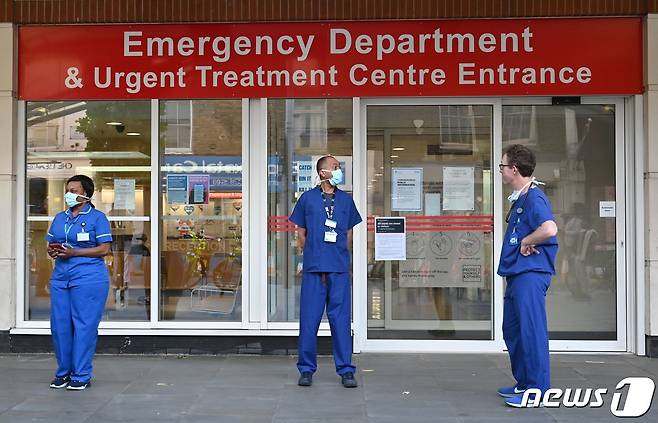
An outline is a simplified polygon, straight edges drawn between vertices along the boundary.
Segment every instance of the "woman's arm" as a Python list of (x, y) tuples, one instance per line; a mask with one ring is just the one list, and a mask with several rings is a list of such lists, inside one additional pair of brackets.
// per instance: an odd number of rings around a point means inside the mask
[(102, 243), (95, 247), (78, 249), (68, 248), (62, 251), (58, 251), (56, 258), (62, 258), (67, 259), (73, 257), (103, 257), (109, 254), (111, 250), (111, 243)]

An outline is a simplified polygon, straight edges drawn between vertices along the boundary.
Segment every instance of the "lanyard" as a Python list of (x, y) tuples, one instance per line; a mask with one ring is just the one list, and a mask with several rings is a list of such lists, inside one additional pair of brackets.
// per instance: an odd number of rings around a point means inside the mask
[(336, 193), (333, 194), (330, 201), (330, 206), (327, 206), (327, 199), (324, 192), (320, 193), (322, 194), (323, 203), (326, 215), (329, 220), (333, 220), (335, 197)]
[[(65, 241), (68, 245), (68, 235), (73, 226), (77, 223), (81, 216), (81, 214), (78, 214), (75, 218), (71, 218), (71, 217), (67, 215), (67, 217), (66, 221), (64, 225), (65, 233)], [(84, 230), (85, 222), (82, 222), (82, 232), (84, 232)], [(68, 224), (69, 220), (73, 220), (69, 226)]]

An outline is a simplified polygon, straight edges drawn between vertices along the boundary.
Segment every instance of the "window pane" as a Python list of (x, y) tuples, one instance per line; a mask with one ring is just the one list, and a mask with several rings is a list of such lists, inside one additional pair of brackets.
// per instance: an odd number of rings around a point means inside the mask
[[(109, 216), (148, 216), (150, 208), (150, 104), (144, 101), (114, 102), (98, 101), (94, 102), (30, 102), (27, 106), (27, 187), (28, 215), (33, 216), (53, 216), (64, 209), (63, 197), (65, 180), (75, 174), (86, 174), (95, 181), (94, 205)], [(119, 187), (118, 201), (115, 201), (115, 190)]]
[[(109, 266), (111, 288), (104, 320), (147, 320), (149, 311), (148, 293), (144, 292), (151, 262), (141, 259), (137, 265), (133, 256), (139, 247), (148, 249), (148, 221), (143, 220), (150, 215), (150, 103), (146, 101), (80, 101), (76, 102), (30, 102), (26, 104), (27, 125), (26, 205), (28, 217), (26, 228), (26, 319), (49, 319), (49, 284), (53, 263), (46, 253), (45, 234), (53, 217), (65, 208), (63, 200), (66, 179), (76, 174), (83, 174), (93, 178), (95, 185), (93, 204), (110, 218), (122, 215), (124, 222), (112, 222), (114, 240), (112, 254), (105, 259)], [(138, 247), (142, 238), (146, 239), (146, 246)], [(132, 222), (129, 217), (140, 217)]]
[(341, 167), (345, 172), (345, 184), (338, 187), (351, 194), (352, 186), (352, 99), (303, 99), (299, 100), (269, 100), (268, 105), (268, 302), (268, 321), (297, 321), (299, 317), (299, 300), (303, 257), (300, 249), (296, 248), (297, 234), (286, 221), (302, 192), (313, 188), (317, 183), (315, 165), (317, 159), (326, 154), (333, 154), (341, 163)]
[(161, 167), (162, 194), (161, 199), (161, 294), (160, 319), (183, 321), (241, 321), (242, 233), (242, 105), (240, 100), (162, 101), (160, 110), (162, 134)]

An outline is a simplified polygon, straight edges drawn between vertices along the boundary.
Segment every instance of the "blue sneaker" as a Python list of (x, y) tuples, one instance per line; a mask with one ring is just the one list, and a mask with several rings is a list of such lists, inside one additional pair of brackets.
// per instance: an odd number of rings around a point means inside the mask
[(530, 394), (527, 402), (524, 406), (523, 401), (523, 395), (519, 395), (506, 399), (505, 402), (507, 405), (516, 408), (532, 408), (543, 407), (541, 400), (537, 406), (534, 405), (535, 401), (533, 401), (535, 398), (534, 394)]
[(68, 376), (60, 377), (55, 377), (51, 382), (49, 386), (54, 389), (59, 389), (64, 388), (68, 385), (70, 381), (70, 377), (67, 375)]
[(85, 390), (89, 385), (90, 387), (90, 383), (89, 381), (85, 382), (75, 380), (71, 380), (68, 385), (66, 389), (69, 390), (79, 390), (77, 391)]
[(497, 392), (501, 397), (507, 398), (511, 398), (524, 393), (525, 392), (525, 388), (520, 388), (516, 385), (509, 387), (503, 387), (498, 389)]

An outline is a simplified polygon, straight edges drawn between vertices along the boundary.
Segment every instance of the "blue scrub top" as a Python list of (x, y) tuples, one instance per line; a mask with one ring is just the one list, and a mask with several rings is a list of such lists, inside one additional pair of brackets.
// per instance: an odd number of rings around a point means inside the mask
[[(73, 217), (70, 209), (59, 213), (55, 217), (46, 236), (46, 240), (50, 243), (68, 243), (74, 248), (91, 248), (103, 243), (111, 243), (112, 239), (110, 223), (105, 215), (87, 203), (77, 216)], [(105, 282), (109, 280), (109, 274), (103, 258), (97, 257), (72, 257), (68, 259), (57, 258), (50, 282), (64, 287)], [(78, 234), (85, 232), (89, 234), (88, 241), (78, 241)], [(87, 237), (82, 235), (82, 239)]]
[(350, 254), (347, 247), (347, 232), (362, 220), (351, 196), (336, 188), (334, 192), (334, 210), (333, 219), (337, 224), (335, 230), (337, 234), (337, 243), (324, 242), (325, 232), (331, 229), (324, 225), (327, 218), (322, 197), (322, 192), (319, 186), (302, 194), (289, 218), (289, 220), (301, 228), (306, 229), (306, 239), (304, 247), (303, 266), (303, 272), (350, 272)]
[[(518, 198), (512, 206), (509, 223), (505, 234), (497, 273), (504, 277), (512, 276), (531, 271), (555, 274), (555, 259), (558, 248), (557, 237), (552, 237), (536, 247), (540, 254), (532, 254), (526, 257), (520, 254), (521, 240), (534, 231), (545, 222), (550, 220), (554, 221), (550, 203), (544, 192), (535, 187), (531, 189), (525, 194)], [(517, 213), (519, 209), (523, 209), (521, 213)]]

